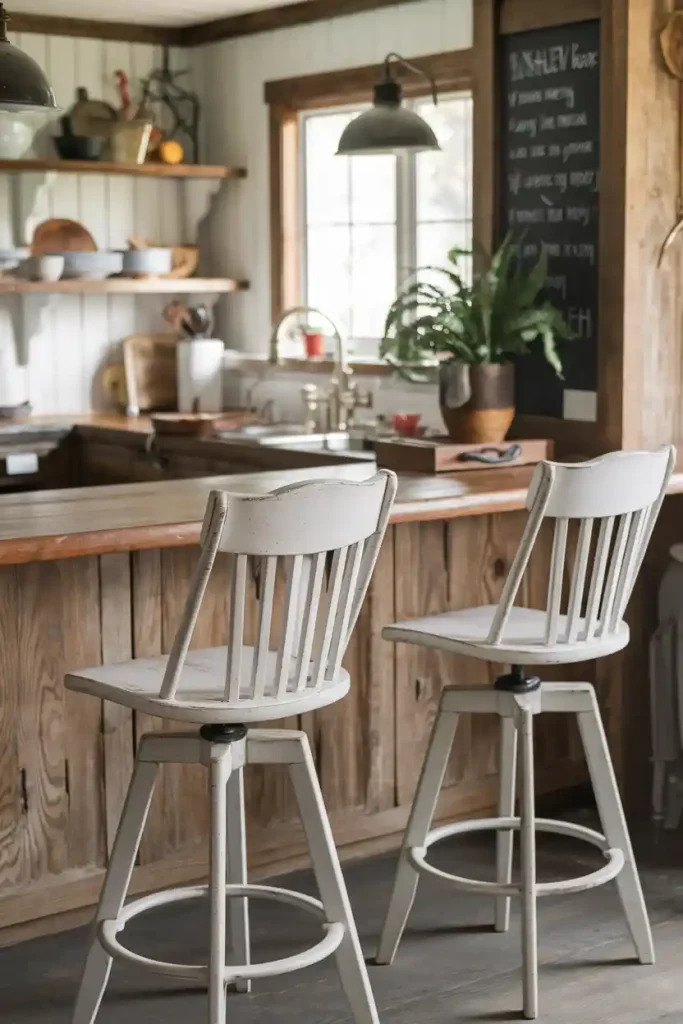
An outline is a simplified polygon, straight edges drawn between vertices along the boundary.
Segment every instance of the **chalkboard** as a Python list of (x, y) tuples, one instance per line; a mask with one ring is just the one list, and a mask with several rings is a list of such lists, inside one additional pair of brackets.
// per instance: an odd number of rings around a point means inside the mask
[(579, 337), (561, 346), (565, 380), (558, 379), (543, 357), (539, 344), (531, 354), (517, 361), (517, 413), (565, 418), (565, 392), (597, 392), (599, 171), (600, 167), (600, 22), (590, 21), (510, 35), (502, 39), (502, 114), (501, 235), (511, 230), (520, 243), (520, 257), (525, 265), (533, 265), (544, 248), (548, 256), (548, 284), (545, 294), (562, 312)]

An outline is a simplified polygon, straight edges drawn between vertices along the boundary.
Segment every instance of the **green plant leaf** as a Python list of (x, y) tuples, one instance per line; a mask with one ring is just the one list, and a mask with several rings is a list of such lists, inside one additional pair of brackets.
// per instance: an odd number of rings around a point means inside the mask
[(528, 351), (530, 345), (540, 338), (547, 361), (559, 375), (562, 368), (556, 340), (568, 341), (577, 337), (557, 308), (541, 297), (547, 278), (547, 254), (543, 252), (534, 266), (528, 269), (518, 257), (522, 238), (508, 234), (490, 259), (482, 254), (480, 271), (473, 275), (471, 282), (462, 267), (462, 260), (472, 261), (472, 251), (454, 247), (448, 251), (448, 266), (429, 266), (418, 268), (400, 290), (388, 312), (380, 352), (394, 366), (434, 359), (439, 353), (466, 363), (501, 363)]

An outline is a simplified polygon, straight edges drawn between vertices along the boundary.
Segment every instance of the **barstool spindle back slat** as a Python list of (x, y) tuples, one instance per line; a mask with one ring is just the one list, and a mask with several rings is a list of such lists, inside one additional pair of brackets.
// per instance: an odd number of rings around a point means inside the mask
[[(182, 703), (177, 695), (197, 616), (218, 553), (233, 555), (224, 701), (231, 705), (277, 699), (284, 701), (292, 694), (317, 691), (337, 676), (376, 561), (396, 489), (395, 476), (384, 471), (365, 482), (325, 481), (293, 485), (265, 495), (241, 496), (212, 491), (202, 530), (200, 555), (191, 583), (181, 622), (165, 670), (159, 698)], [(246, 643), (246, 608), (250, 563), (257, 566), (259, 582), (257, 636), (253, 649)], [(277, 576), (282, 569), (286, 579), (282, 635), (278, 643), (272, 638)], [(250, 684), (245, 687), (245, 657), (252, 656)], [(273, 656), (276, 660), (273, 679)]]
[[(587, 643), (614, 633), (621, 622), (664, 497), (668, 480), (674, 466), (675, 452), (671, 447), (664, 447), (657, 452), (617, 452), (582, 464), (540, 463), (536, 470), (526, 499), (529, 516), (521, 542), (509, 572), (488, 636), (488, 644), (500, 645), (504, 640), (506, 627), (543, 522), (549, 518), (555, 521), (548, 585), (544, 639), (546, 645)], [(578, 521), (578, 533), (565, 616), (562, 616), (563, 586), (567, 562), (569, 524)], [(595, 545), (593, 539), (596, 521), (599, 525)], [(587, 583), (589, 592), (583, 603)]]

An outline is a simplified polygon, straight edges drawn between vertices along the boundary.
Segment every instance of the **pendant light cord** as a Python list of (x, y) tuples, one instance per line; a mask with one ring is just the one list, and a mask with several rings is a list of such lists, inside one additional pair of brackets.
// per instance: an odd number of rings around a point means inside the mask
[(391, 52), (384, 58), (384, 75), (387, 80), (393, 81), (392, 72), (392, 61), (401, 65), (414, 72), (429, 82), (433, 99), (434, 105), (438, 105), (438, 95), (436, 82), (429, 74), (417, 65), (405, 59), (395, 52)]

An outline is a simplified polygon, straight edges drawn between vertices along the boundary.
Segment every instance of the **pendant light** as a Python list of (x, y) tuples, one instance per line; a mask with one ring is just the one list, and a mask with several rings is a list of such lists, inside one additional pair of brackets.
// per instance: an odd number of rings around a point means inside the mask
[(19, 113), (23, 111), (49, 111), (58, 109), (54, 94), (44, 73), (40, 67), (31, 57), (9, 42), (7, 35), (7, 24), (10, 19), (2, 3), (0, 3), (0, 110)]
[(404, 151), (414, 152), (437, 151), (441, 148), (434, 132), (428, 123), (415, 112), (402, 106), (402, 86), (392, 75), (393, 61), (424, 77), (430, 83), (435, 106), (437, 102), (436, 83), (425, 71), (394, 53), (389, 53), (384, 61), (384, 72), (382, 80), (375, 85), (373, 107), (362, 113), (348, 124), (343, 132), (338, 146), (337, 155), (368, 155)]

